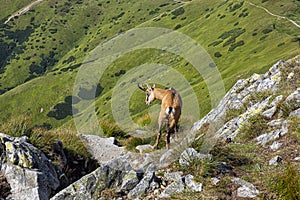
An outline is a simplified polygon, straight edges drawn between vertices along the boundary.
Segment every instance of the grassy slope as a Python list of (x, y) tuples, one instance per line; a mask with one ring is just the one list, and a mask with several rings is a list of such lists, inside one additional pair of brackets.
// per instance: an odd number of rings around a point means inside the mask
[[(105, 1), (93, 1), (89, 4), (77, 4), (76, 1), (70, 1), (72, 6), (65, 6), (66, 1), (45, 1), (32, 11), (20, 17), (9, 24), (12, 28), (4, 27), (13, 32), (18, 29), (25, 29), (30, 23), (34, 30), (20, 46), (26, 46), (24, 53), (18, 54), (15, 59), (11, 59), (6, 67), (5, 73), (1, 75), (0, 88), (4, 89), (19, 86), (0, 96), (1, 121), (22, 114), (30, 114), (35, 124), (49, 123), (56, 127), (60, 126), (71, 119), (70, 115), (62, 120), (47, 117), (47, 113), (57, 104), (64, 101), (65, 97), (72, 95), (73, 84), (77, 69), (72, 70), (67, 68), (82, 62), (89, 51), (101, 42), (123, 30), (129, 29), (138, 26), (155, 26), (173, 29), (179, 23), (181, 27), (177, 31), (186, 34), (198, 42), (212, 57), (221, 73), (226, 89), (229, 89), (236, 80), (250, 75), (255, 72), (265, 72), (269, 66), (276, 61), (299, 53), (299, 44), (291, 40), (299, 35), (299, 29), (295, 28), (288, 22), (269, 15), (262, 10), (246, 4), (230, 13), (230, 9), (240, 2), (232, 1), (224, 2), (203, 0), (190, 2), (183, 6), (185, 12), (176, 19), (172, 19), (174, 10), (182, 5), (176, 4), (171, 1), (159, 1), (151, 2), (144, 0), (137, 3), (123, 1), (119, 4), (111, 0), (109, 4)], [(202, 116), (209, 111), (210, 107), (207, 89), (202, 89), (205, 85), (200, 76), (194, 73), (186, 73), (187, 69), (193, 70), (192, 65), (185, 66), (186, 61), (170, 54), (163, 55), (154, 50), (146, 50), (138, 52), (132, 52), (116, 61), (106, 72), (107, 76), (102, 77), (100, 84), (104, 89), (97, 102), (99, 119), (105, 116), (110, 117), (110, 97), (114, 86), (120, 77), (113, 75), (122, 69), (128, 70), (143, 63), (151, 61), (173, 66), (189, 80), (197, 93), (201, 106)], [(29, 77), (28, 68), (32, 62), (40, 63), (41, 54), (48, 55), (51, 50), (55, 53), (54, 58), (59, 61), (54, 65), (49, 67), (40, 77), (23, 84), (24, 80)], [(230, 45), (223, 47), (228, 38), (224, 39), (221, 43), (215, 46), (211, 45), (224, 33), (235, 28), (245, 29), (245, 32), (236, 38), (236, 42), (243, 40), (245, 44), (229, 52)], [(132, 102), (130, 106), (132, 111), (146, 109), (142, 101)], [(266, 2), (262, 4), (275, 12), (279, 11), (278, 4)], [(141, 93), (135, 92), (132, 99), (145, 99)], [(286, 6), (281, 8), (280, 13), (289, 12), (294, 10)], [(216, 52), (222, 53), (222, 57), (213, 57)], [(170, 2), (168, 6), (159, 7), (166, 2)], [(262, 32), (267, 29), (273, 30), (266, 34)], [(153, 14), (149, 14), (157, 8), (161, 9)], [(126, 14), (116, 18), (123, 10)], [(242, 13), (247, 16), (239, 17)], [(77, 58), (74, 60), (68, 59), (73, 57)], [(67, 8), (72, 8), (67, 12)]]
[(1, 19), (5, 18), (9, 16), (13, 13), (27, 5), (33, 1), (31, 0), (22, 0), (24, 1), (17, 0), (14, 0), (10, 1), (1, 1), (1, 12), (0, 17)]

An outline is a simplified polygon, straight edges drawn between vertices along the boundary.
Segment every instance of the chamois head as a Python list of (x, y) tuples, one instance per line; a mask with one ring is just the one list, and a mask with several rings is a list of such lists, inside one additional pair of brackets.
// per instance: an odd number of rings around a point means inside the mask
[(151, 86), (147, 83), (146, 82), (147, 89), (143, 87), (142, 83), (140, 83), (139, 82), (138, 87), (146, 93), (146, 99), (145, 101), (147, 105), (151, 105), (149, 104), (151, 103), (155, 100), (154, 91), (155, 85), (154, 83), (152, 87), (149, 87)]

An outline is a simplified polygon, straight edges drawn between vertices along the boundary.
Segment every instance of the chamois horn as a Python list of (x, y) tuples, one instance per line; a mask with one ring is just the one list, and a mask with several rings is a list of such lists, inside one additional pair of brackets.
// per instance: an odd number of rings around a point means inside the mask
[(138, 83), (138, 87), (142, 90), (145, 91), (147, 90), (143, 87), (142, 83)]

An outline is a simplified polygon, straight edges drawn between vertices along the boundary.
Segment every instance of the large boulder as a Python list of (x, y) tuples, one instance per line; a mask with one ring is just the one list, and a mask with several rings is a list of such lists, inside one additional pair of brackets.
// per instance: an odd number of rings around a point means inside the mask
[(59, 186), (59, 182), (56, 171), (54, 166), (51, 162), (45, 155), (45, 154), (35, 147), (27, 142), (26, 141), (26, 137), (18, 138), (13, 137), (0, 133), (0, 169), (1, 173), (5, 176), (11, 188), (11, 193), (10, 197), (13, 199), (31, 199), (48, 199)]
[(58, 193), (54, 197), (50, 198), (53, 200), (78, 199), (100, 199), (102, 191), (108, 188), (116, 188), (122, 186), (123, 179), (126, 174), (131, 173), (132, 168), (129, 163), (124, 160), (120, 159), (115, 159), (108, 163), (104, 165), (104, 164), (91, 173), (83, 177)]

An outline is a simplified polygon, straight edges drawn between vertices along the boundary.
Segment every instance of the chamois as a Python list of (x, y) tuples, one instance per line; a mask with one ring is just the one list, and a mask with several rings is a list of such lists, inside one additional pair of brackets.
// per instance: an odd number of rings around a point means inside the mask
[(163, 126), (165, 123), (166, 129), (166, 148), (169, 149), (170, 138), (170, 134), (171, 132), (175, 132), (175, 134), (178, 130), (178, 123), (181, 113), (182, 106), (182, 102), (181, 97), (177, 91), (173, 88), (166, 89), (166, 90), (158, 88), (155, 88), (155, 84), (151, 87), (146, 82), (147, 88), (147, 89), (143, 87), (142, 83), (138, 83), (138, 87), (146, 93), (146, 99), (145, 101), (147, 105), (149, 105), (156, 99), (160, 100), (162, 101), (161, 106), (161, 108), (158, 120), (159, 127), (159, 131), (154, 146), (153, 144), (153, 149), (156, 149), (160, 138)]

